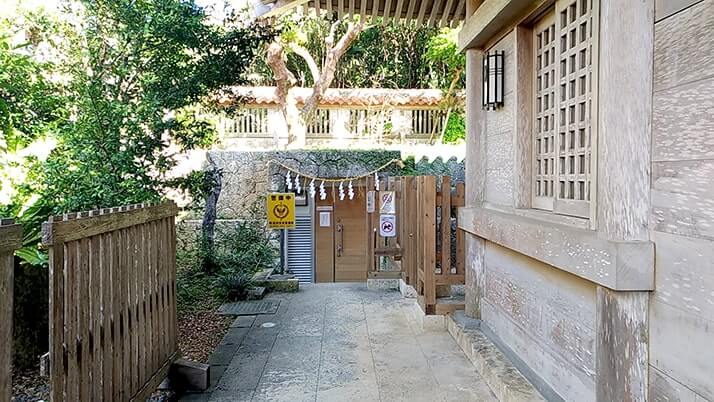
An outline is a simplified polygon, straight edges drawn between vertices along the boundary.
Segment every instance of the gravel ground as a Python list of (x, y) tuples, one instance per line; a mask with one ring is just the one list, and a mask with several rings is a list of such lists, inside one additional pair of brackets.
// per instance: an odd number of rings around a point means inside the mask
[(210, 355), (220, 342), (227, 331), (233, 319), (234, 318), (218, 315), (212, 311), (200, 311), (198, 312), (179, 312), (178, 322), (179, 336), (179, 348), (186, 359), (201, 363), (207, 363)]
[(22, 371), (13, 373), (13, 397), (12, 401), (19, 402), (24, 402), (45, 401), (49, 400), (49, 388), (48, 379), (39, 376), (39, 367), (31, 370)]
[[(197, 312), (178, 312), (179, 346), (184, 358), (206, 364), (209, 356), (221, 341), (232, 321), (231, 317), (220, 316), (211, 311), (201, 311)], [(13, 373), (13, 402), (32, 402), (49, 400), (49, 388), (48, 379), (40, 377), (39, 368)], [(173, 399), (173, 394), (161, 392), (152, 396), (151, 401), (165, 401)]]

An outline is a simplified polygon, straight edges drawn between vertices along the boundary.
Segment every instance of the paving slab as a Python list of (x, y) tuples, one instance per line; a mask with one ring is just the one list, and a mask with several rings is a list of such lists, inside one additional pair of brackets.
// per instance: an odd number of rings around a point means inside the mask
[(413, 300), (404, 299), (398, 291), (369, 291), (365, 284), (321, 284), (302, 286), (298, 293), (267, 295), (281, 302), (274, 314), (260, 315), (235, 322), (228, 337), (219, 348), (219, 353), (222, 377), (203, 397), (211, 401), (419, 401), (496, 401), (494, 395), (456, 343), (447, 332), (425, 332), (409, 317)]

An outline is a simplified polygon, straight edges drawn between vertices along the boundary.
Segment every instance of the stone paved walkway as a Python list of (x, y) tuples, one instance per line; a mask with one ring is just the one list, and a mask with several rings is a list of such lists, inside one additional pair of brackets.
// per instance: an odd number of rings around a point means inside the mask
[(188, 396), (187, 400), (234, 401), (480, 401), (496, 401), (486, 384), (447, 332), (422, 332), (409, 317), (408, 310), (415, 300), (403, 299), (398, 292), (369, 292), (364, 284), (321, 284), (301, 287), (300, 293), (270, 295), (283, 300), (277, 314), (239, 319), (232, 330), (212, 358), (214, 376), (224, 373), (208, 394)]

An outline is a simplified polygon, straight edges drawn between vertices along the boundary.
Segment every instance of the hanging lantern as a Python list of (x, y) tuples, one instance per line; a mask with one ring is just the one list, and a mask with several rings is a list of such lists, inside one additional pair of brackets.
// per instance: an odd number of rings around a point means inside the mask
[(340, 182), (339, 187), (339, 196), (340, 200), (344, 200), (345, 196), (344, 188), (343, 186), (343, 182)]
[(295, 179), (295, 185), (296, 193), (299, 194), (301, 193), (302, 189), (300, 181), (299, 182), (300, 175), (298, 174)]
[(286, 186), (288, 191), (291, 191), (293, 187), (292, 178), (291, 180), (291, 175), (290, 171), (288, 171), (286, 177)]
[(314, 199), (316, 192), (315, 186), (314, 183), (314, 178), (313, 178), (310, 183), (309, 186), (309, 193), (310, 197)]
[(324, 181), (322, 181), (319, 188), (320, 194), (320, 198), (321, 200), (325, 200), (327, 195), (324, 185)]
[(348, 196), (350, 200), (354, 199), (354, 190), (353, 188), (352, 181), (349, 181), (348, 186)]

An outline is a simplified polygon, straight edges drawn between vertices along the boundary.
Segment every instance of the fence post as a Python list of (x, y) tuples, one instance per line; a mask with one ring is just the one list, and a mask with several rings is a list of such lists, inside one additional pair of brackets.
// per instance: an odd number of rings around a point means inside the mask
[(10, 219), (1, 219), (0, 224), (0, 324), (0, 370), (0, 400), (10, 400), (12, 396), (12, 364), (13, 326), (14, 260), (14, 251), (21, 247), (22, 233), (22, 227)]

